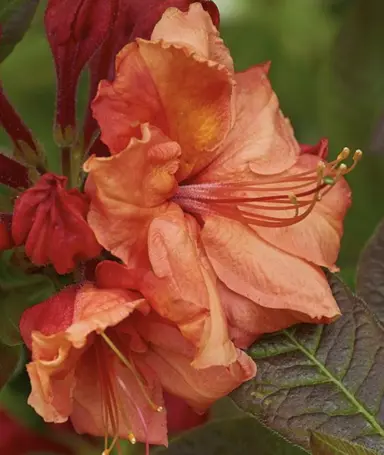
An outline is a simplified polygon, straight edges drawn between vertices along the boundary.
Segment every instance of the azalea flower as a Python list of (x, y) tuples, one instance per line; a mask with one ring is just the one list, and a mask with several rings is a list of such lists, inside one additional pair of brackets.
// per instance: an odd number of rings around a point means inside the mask
[[(167, 444), (167, 418), (163, 395), (163, 390), (183, 400), (198, 413), (204, 413), (214, 401), (228, 393), (255, 375), (255, 364), (244, 352), (238, 350), (236, 361), (228, 367), (213, 367), (198, 371), (190, 365), (194, 355), (195, 347), (183, 337), (175, 325), (155, 313), (141, 295), (134, 291), (115, 288), (105, 288), (90, 281), (67, 288), (48, 300), (25, 311), (20, 322), (20, 329), (23, 339), (32, 352), (32, 361), (26, 366), (33, 388), (28, 401), (47, 422), (61, 423), (70, 419), (77, 433), (86, 433), (97, 436), (105, 436), (105, 455), (109, 453), (120, 438), (128, 439), (133, 443), (137, 440), (152, 444)], [(99, 282), (108, 282), (110, 274), (108, 264), (101, 263), (102, 268), (97, 272)], [(108, 435), (113, 439), (108, 444)]]
[[(84, 167), (89, 174), (86, 190), (92, 201), (88, 220), (99, 242), (132, 269), (147, 270), (159, 279), (172, 302), (153, 291), (153, 278), (140, 280), (140, 290), (161, 315), (199, 307), (201, 312), (209, 308), (200, 295), (218, 300), (227, 315), (232, 339), (243, 348), (263, 333), (278, 330), (297, 322), (330, 322), (340, 314), (321, 267), (334, 270), (343, 230), (343, 219), (350, 204), (350, 190), (342, 176), (352, 169), (361, 156), (359, 151), (353, 156), (354, 164), (350, 169), (342, 162), (349, 156), (349, 150), (343, 150), (334, 162), (327, 163), (307, 147), (301, 151), (289, 122), (282, 114), (267, 77), (269, 64), (259, 65), (240, 73), (235, 73), (232, 60), (209, 16), (199, 4), (192, 4), (187, 14), (170, 7), (155, 27), (150, 41), (139, 39), (125, 47), (116, 59), (116, 76), (113, 82), (102, 81), (92, 109), (101, 129), (101, 137), (110, 150), (109, 158), (90, 157)], [(202, 327), (185, 329), (178, 323), (185, 336), (199, 339)]]

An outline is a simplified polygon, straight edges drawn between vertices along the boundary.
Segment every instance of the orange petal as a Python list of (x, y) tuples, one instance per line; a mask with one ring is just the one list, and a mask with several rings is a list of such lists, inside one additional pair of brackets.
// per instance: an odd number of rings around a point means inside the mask
[(21, 332), (24, 339), (32, 350), (32, 361), (27, 367), (31, 382), (32, 390), (28, 402), (46, 421), (55, 422), (65, 422), (73, 409), (73, 391), (76, 385), (75, 368), (88, 343), (92, 341), (89, 337), (93, 332), (102, 332), (108, 327), (116, 325), (144, 303), (143, 299), (138, 298), (136, 293), (125, 290), (104, 290), (96, 289), (94, 285), (88, 283), (79, 288), (74, 286), (61, 292), (56, 296), (26, 311), (23, 315), (21, 323)]
[(72, 411), (72, 393), (76, 383), (74, 369), (74, 365), (81, 353), (80, 351), (75, 352), (63, 334), (45, 336), (39, 332), (32, 333), (32, 357), (33, 361), (27, 365), (27, 369), (31, 383), (31, 392), (28, 399), (28, 404), (32, 406), (39, 415), (43, 417), (46, 422), (61, 423), (67, 421)]
[(311, 322), (311, 319), (305, 314), (293, 311), (285, 311), (281, 309), (266, 308), (266, 307), (256, 304), (251, 300), (239, 294), (232, 291), (222, 283), (218, 283), (218, 287), (221, 302), (225, 311), (228, 323), (230, 336), (236, 347), (246, 349), (262, 335), (266, 333), (272, 333), (286, 328), (301, 322)]
[(75, 303), (76, 295), (80, 285), (72, 285), (62, 290), (62, 291), (37, 305), (32, 306), (24, 311), (20, 320), (19, 329), (24, 342), (31, 351), (32, 349), (32, 332), (39, 332), (44, 335), (55, 335), (58, 333), (63, 332), (72, 325), (74, 319)]
[[(178, 324), (184, 336), (194, 341), (198, 348), (197, 354), (193, 364), (195, 368), (205, 368), (211, 365), (227, 365), (233, 362), (236, 357), (236, 353), (233, 345), (229, 340), (225, 318), (216, 289), (215, 276), (209, 268), (209, 264), (204, 264), (204, 259), (198, 249), (195, 236), (198, 229), (196, 222), (192, 217), (185, 217), (180, 209), (175, 206), (175, 210), (170, 210), (163, 215), (155, 218), (150, 226), (148, 239), (149, 255), (152, 267), (156, 276), (161, 279), (158, 293), (151, 285), (152, 297), (150, 299), (144, 288), (141, 291), (149, 300), (158, 313)], [(195, 318), (185, 317), (189, 312), (192, 305), (197, 310)], [(181, 314), (181, 319), (176, 319), (173, 313), (173, 308), (177, 305), (181, 306), (177, 314)]]
[(137, 124), (147, 122), (165, 128), (164, 119), (164, 113), (154, 83), (142, 58), (137, 43), (130, 43), (121, 50), (116, 59), (116, 75), (113, 83), (105, 80), (100, 82), (97, 95), (92, 103), (93, 115), (100, 125), (102, 141), (106, 144), (112, 154), (119, 153), (128, 146), (130, 139), (136, 135)]
[(111, 83), (104, 81), (100, 84), (98, 95), (93, 103), (93, 112), (100, 125), (103, 140), (109, 147), (112, 153), (117, 153), (124, 149), (135, 132), (133, 124), (148, 122), (160, 128), (166, 134), (182, 146), (183, 153), (177, 179), (180, 180), (206, 166), (214, 157), (214, 149), (223, 141), (231, 126), (231, 110), (233, 81), (228, 70), (221, 65), (204, 60), (186, 49), (160, 42), (139, 41), (135, 44), (130, 44), (121, 51), (117, 59), (115, 80)]
[(212, 366), (208, 368), (200, 369), (194, 368), (191, 363), (193, 358), (194, 348), (181, 334), (178, 330), (159, 318), (147, 318), (141, 317), (137, 322), (136, 326), (144, 338), (149, 341), (151, 348), (146, 354), (145, 361), (155, 372), (165, 390), (183, 399), (197, 411), (202, 412), (209, 408), (213, 402), (226, 395), (246, 381), (255, 376), (256, 372), (256, 367), (253, 361), (244, 352), (237, 350), (234, 362), (228, 366)]
[(185, 218), (182, 212), (175, 204), (163, 215), (155, 218), (149, 230), (148, 240), (149, 254), (153, 271), (127, 268), (117, 263), (106, 261), (99, 264), (96, 274), (99, 287), (138, 289), (144, 296), (156, 312), (178, 326), (185, 337), (189, 339), (198, 348), (194, 362), (195, 368), (204, 368), (210, 365), (226, 365), (232, 363), (236, 357), (235, 348), (229, 340), (225, 318), (216, 289), (216, 279), (206, 258), (202, 257), (196, 245), (196, 235), (193, 231), (198, 228), (192, 218)]
[(228, 50), (220, 36), (219, 32), (213, 24), (210, 15), (205, 11), (200, 3), (193, 3), (190, 7), (188, 12), (183, 12), (176, 8), (168, 8), (161, 19), (154, 28), (151, 38), (153, 40), (163, 40), (168, 43), (185, 47), (196, 53), (201, 57), (207, 60), (211, 60), (226, 66), (232, 73), (234, 72), (233, 61)]
[[(116, 359), (104, 365), (106, 376), (113, 380), (111, 385), (117, 405), (116, 409), (118, 413), (117, 419), (119, 423), (118, 435), (125, 440), (129, 434), (133, 433), (137, 440), (143, 442), (147, 441), (152, 444), (167, 444), (166, 412), (156, 412), (148, 403), (134, 375)], [(101, 397), (100, 383), (95, 380), (95, 369), (97, 369), (97, 361), (94, 351), (89, 351), (83, 357), (76, 371), (76, 389), (74, 395), (74, 407), (71, 420), (77, 432), (90, 434), (96, 436), (104, 435), (105, 427), (101, 411), (101, 403), (97, 397)], [(152, 371), (147, 368), (144, 375), (147, 391), (159, 406), (163, 404), (161, 388)], [(109, 424), (109, 434), (115, 433)]]
[(140, 40), (139, 45), (141, 55), (144, 60), (155, 83), (168, 123), (168, 135), (182, 146), (182, 155), (177, 179), (181, 180), (205, 167), (215, 156), (215, 149), (224, 139), (230, 129), (232, 117), (231, 107), (233, 82), (227, 69), (202, 59), (184, 49), (161, 42), (148, 42)]
[(108, 250), (128, 264), (144, 266), (148, 263), (147, 252), (147, 230), (150, 222), (156, 214), (166, 210), (168, 200), (176, 190), (177, 184), (174, 175), (178, 167), (178, 158), (180, 154), (180, 149), (177, 143), (171, 141), (156, 128), (145, 124), (141, 126), (142, 139), (133, 138), (127, 148), (119, 154), (106, 158), (90, 157), (83, 167), (89, 174), (86, 190), (91, 199), (91, 204), (88, 221), (100, 243)]
[(151, 304), (152, 308), (164, 317), (171, 321), (184, 326), (185, 333), (188, 333), (190, 338), (194, 339), (196, 343), (199, 341), (204, 319), (208, 313), (207, 309), (204, 305), (203, 301), (196, 299), (196, 301), (188, 300), (188, 305), (185, 305), (183, 300), (173, 296), (172, 292), (176, 292), (169, 285), (168, 280), (158, 277), (151, 271), (144, 269), (128, 269), (126, 266), (113, 261), (103, 261), (98, 266), (96, 272), (97, 285), (103, 288), (138, 289)]
[(145, 301), (139, 294), (121, 289), (100, 289), (89, 283), (82, 286), (76, 296), (74, 319), (74, 323), (65, 331), (66, 339), (70, 341), (75, 348), (79, 349), (85, 346), (88, 337), (92, 332), (101, 333), (109, 327), (115, 326), (129, 316), (133, 311), (141, 306), (146, 305)]
[(299, 146), (294, 137), (292, 129), (280, 111), (277, 96), (272, 90), (267, 74), (267, 64), (256, 66), (244, 72), (236, 74), (237, 89), (236, 98), (236, 113), (235, 122), (233, 127), (219, 151), (217, 158), (197, 177), (196, 181), (201, 182), (224, 180), (229, 181), (249, 181), (253, 173), (269, 175), (279, 173), (291, 167), (295, 162), (300, 151)]
[(215, 271), (222, 282), (231, 290), (251, 300), (256, 304), (268, 308), (299, 312), (305, 314), (316, 322), (333, 319), (340, 314), (339, 310), (330, 290), (328, 283), (320, 268), (315, 267), (301, 259), (290, 255), (276, 248), (262, 240), (258, 235), (249, 228), (237, 222), (218, 217), (211, 217), (206, 220), (201, 236), (206, 252)]
[[(321, 198), (312, 211), (305, 219), (294, 225), (274, 229), (257, 226), (252, 227), (262, 238), (274, 246), (294, 255), (321, 266), (326, 267), (334, 271), (338, 270), (335, 264), (340, 248), (340, 242), (343, 232), (343, 220), (351, 203), (351, 192), (347, 182), (343, 179), (334, 185), (326, 195)], [(301, 155), (296, 165), (287, 172), (291, 174), (304, 172), (310, 169), (315, 169), (319, 161), (318, 157), (309, 154)], [(285, 216), (283, 211), (275, 212), (268, 210), (267, 215), (272, 216), (276, 215), (280, 217)], [(292, 216), (294, 208), (286, 213), (287, 218)]]

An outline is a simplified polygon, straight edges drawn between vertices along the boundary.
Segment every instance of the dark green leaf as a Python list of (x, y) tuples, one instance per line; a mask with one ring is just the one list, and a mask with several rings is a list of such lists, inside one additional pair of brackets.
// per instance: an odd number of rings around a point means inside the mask
[(309, 437), (308, 430), (314, 430), (347, 439), (384, 453), (384, 332), (364, 302), (357, 298), (336, 278), (331, 279), (333, 291), (343, 314), (335, 323), (327, 326), (303, 324), (264, 338), (250, 349), (249, 353), (255, 360), (258, 366), (258, 373), (255, 379), (245, 384), (232, 394), (234, 399), (241, 408), (258, 416), (270, 427), (284, 435), (289, 439), (305, 447), (309, 447)]
[(361, 255), (358, 266), (356, 291), (358, 295), (366, 301), (370, 308), (376, 315), (380, 321), (384, 324), (384, 221), (378, 227)]
[(360, 445), (353, 444), (349, 442), (342, 439), (316, 432), (312, 432), (310, 438), (310, 446), (312, 451), (312, 455), (377, 455), (377, 452), (371, 450), (364, 447)]
[(18, 346), (10, 347), (0, 343), (0, 391), (14, 373), (18, 364), (20, 355), (20, 347)]
[(245, 455), (251, 454), (258, 455), (307, 455), (310, 453), (295, 445), (293, 445), (274, 432), (267, 428), (254, 418), (250, 417), (243, 417), (239, 418), (226, 420), (215, 420), (203, 427), (195, 429), (171, 440), (168, 449), (161, 447), (154, 448), (151, 452), (152, 455)]
[(16, 345), (21, 343), (18, 327), (20, 317), (24, 310), (50, 297), (55, 291), (55, 286), (49, 278), (40, 274), (27, 274), (15, 266), (11, 263), (12, 251), (5, 251), (0, 256), (0, 341), (9, 346)]
[(0, 48), (0, 63), (10, 54), (17, 43), (21, 40), (28, 29), (31, 23), (39, 3), (39, 0), (0, 0), (0, 25), (1, 29)]
[(18, 421), (22, 422), (22, 424), (37, 431), (41, 431), (44, 426), (44, 422), (42, 419), (27, 402), (27, 400), (31, 390), (29, 377), (25, 367), (25, 365), (29, 360), (29, 353), (24, 345), (15, 347), (16, 348), (20, 349), (20, 360), (14, 375), (10, 379), (0, 392), (0, 407), (5, 410)]

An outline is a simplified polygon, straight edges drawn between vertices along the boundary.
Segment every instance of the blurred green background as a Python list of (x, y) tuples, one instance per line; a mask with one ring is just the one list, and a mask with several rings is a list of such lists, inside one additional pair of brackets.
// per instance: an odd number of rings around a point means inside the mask
[[(323, 137), (329, 137), (331, 156), (336, 156), (345, 145), (352, 149), (361, 148), (364, 152), (364, 159), (348, 178), (353, 190), (353, 205), (348, 215), (339, 263), (344, 278), (352, 286), (359, 253), (384, 214), (383, 192), (384, 186), (384, 53), (383, 0), (216, 0), (222, 14), (222, 34), (231, 51), (238, 71), (267, 60), (272, 60), (271, 77), (273, 86), (279, 97), (283, 111), (291, 120), (300, 142), (313, 144)], [(42, 18), (45, 1), (42, 3), (34, 22), (24, 39), (1, 67), (1, 77), (5, 90), (27, 123), (46, 148), (53, 166), (58, 165), (57, 152), (52, 139), (52, 123), (54, 106), (55, 78), (51, 55), (44, 33)], [(21, 398), (16, 391), (5, 399), (15, 412), (19, 402), (21, 407), (19, 415), (25, 411), (25, 398)], [(86, 99), (86, 80), (84, 77), (79, 95), (80, 103)], [(1, 131), (0, 144), (7, 144), (7, 137)]]
[[(384, 213), (384, 205), (380, 196), (383, 192), (384, 158), (384, 32), (381, 19), (384, 15), (384, 2), (380, 0), (217, 0), (222, 16), (222, 34), (232, 52), (237, 69), (241, 70), (259, 62), (272, 60), (270, 76), (284, 112), (292, 120), (298, 139), (305, 143), (315, 143), (322, 137), (329, 137), (332, 157), (345, 146), (364, 149), (364, 160), (348, 178), (353, 190), (353, 206), (348, 215), (339, 264), (345, 279), (352, 284), (359, 252)], [(44, 6), (43, 1), (29, 33), (2, 66), (1, 78), (8, 94), (28, 124), (45, 146), (53, 166), (57, 165), (57, 155), (52, 139), (52, 120), (54, 105), (55, 79), (51, 55), (44, 33), (42, 18)], [(79, 93), (80, 103), (86, 96), (86, 78)], [(0, 139), (3, 144), (7, 139), (3, 133)]]

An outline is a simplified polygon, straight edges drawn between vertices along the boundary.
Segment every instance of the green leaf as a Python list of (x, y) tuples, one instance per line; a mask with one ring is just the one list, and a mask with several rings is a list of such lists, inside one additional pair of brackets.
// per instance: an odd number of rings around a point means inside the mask
[(356, 291), (358, 295), (364, 299), (381, 322), (384, 324), (384, 221), (377, 228), (361, 255), (358, 266)]
[(28, 29), (31, 23), (39, 3), (39, 0), (0, 0), (0, 24), (1, 28), (0, 47), (0, 62), (2, 62), (12, 51), (17, 43), (21, 40)]
[(24, 310), (32, 306), (45, 300), (55, 293), (55, 287), (52, 281), (47, 277), (41, 274), (28, 274), (11, 263), (13, 251), (7, 251), (0, 254), (0, 341), (9, 346), (13, 346), (22, 343), (19, 333), (18, 326), (20, 318)]
[(353, 444), (347, 441), (317, 432), (312, 432), (310, 438), (310, 446), (312, 451), (312, 455), (377, 455), (377, 452), (368, 449), (360, 445)]
[(355, 297), (338, 278), (332, 277), (331, 282), (334, 294), (343, 314), (336, 322), (330, 325), (315, 325), (303, 324), (263, 338), (250, 349), (249, 354), (257, 361), (258, 373), (255, 379), (245, 384), (232, 394), (234, 400), (242, 409), (258, 416), (270, 427), (284, 435), (289, 439), (305, 447), (309, 448), (309, 437), (308, 430), (314, 430), (347, 439), (384, 453), (384, 333), (377, 320), (363, 301)]
[(151, 450), (151, 455), (243, 455), (247, 454), (264, 455), (308, 455), (308, 452), (296, 445), (293, 445), (276, 433), (267, 428), (254, 418), (250, 417), (243, 417), (227, 420), (219, 420), (213, 421), (204, 426), (182, 434), (170, 441), (168, 448), (161, 447), (157, 447)]
[(20, 347), (18, 346), (10, 347), (0, 343), (0, 391), (3, 387), (11, 378), (15, 372), (18, 365), (19, 360), (20, 356)]
[(26, 403), (31, 390), (30, 381), (25, 365), (29, 360), (29, 353), (24, 345), (15, 347), (15, 348), (20, 349), (20, 359), (15, 373), (1, 390), (0, 393), (0, 407), (17, 420), (23, 423), (24, 425), (37, 431), (41, 431), (44, 426), (44, 422), (41, 417), (37, 414), (31, 406)]

